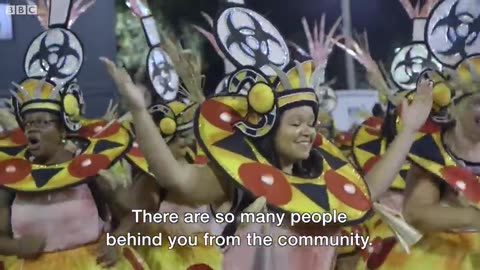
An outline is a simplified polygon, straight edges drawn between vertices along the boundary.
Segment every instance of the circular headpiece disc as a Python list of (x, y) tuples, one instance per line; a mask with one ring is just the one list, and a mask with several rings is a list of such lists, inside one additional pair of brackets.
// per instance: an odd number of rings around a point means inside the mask
[(433, 69), (439, 69), (442, 67), (429, 51), (425, 44), (421, 43), (415, 43), (406, 46), (400, 49), (395, 56), (392, 62), (390, 72), (394, 82), (403, 90), (412, 90), (416, 89), (417, 81), (421, 73), (428, 68)]
[(480, 39), (479, 35), (480, 31), (480, 4), (478, 0), (443, 0), (437, 5), (430, 14), (427, 22), (426, 35), (426, 42), (436, 58), (443, 64), (452, 67), (456, 66), (461, 60), (469, 56), (480, 53)]
[(249, 9), (238, 7), (232, 7), (223, 11), (216, 21), (216, 31), (218, 43), (225, 54), (237, 67), (246, 66), (252, 66), (260, 70), (268, 76), (277, 75), (269, 65), (274, 65), (282, 69), (289, 63), (290, 59), (289, 51), (285, 41), (277, 29), (265, 18), (261, 15)]
[(61, 28), (53, 28), (44, 32), (35, 38), (30, 45), (26, 54), (24, 64), (25, 73), (30, 77), (46, 77), (57, 85), (66, 83), (73, 79), (79, 71), (83, 62), (83, 48), (79, 40), (71, 31)]
[(163, 49), (159, 47), (155, 47), (150, 50), (147, 60), (147, 65), (149, 77), (156, 91), (163, 99), (167, 101), (171, 101), (176, 98), (179, 86), (179, 77), (175, 70), (174, 66), (170, 58)]

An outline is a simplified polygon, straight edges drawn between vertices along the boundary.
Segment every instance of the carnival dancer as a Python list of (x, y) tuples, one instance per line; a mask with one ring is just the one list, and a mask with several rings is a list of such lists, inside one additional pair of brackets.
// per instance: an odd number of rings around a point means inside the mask
[[(193, 131), (193, 121), (195, 113), (200, 103), (204, 101), (203, 88), (203, 81), (201, 55), (196, 48), (184, 49), (178, 40), (167, 33), (163, 33), (160, 44), (164, 50), (164, 61), (157, 61), (155, 69), (171, 72), (169, 80), (164, 81), (176, 92), (176, 96), (170, 97), (171, 92), (165, 90), (167, 85), (156, 77), (151, 75), (152, 67), (148, 66), (144, 78), (148, 78), (144, 84), (152, 94), (154, 103), (149, 107), (149, 111), (158, 127), (158, 130), (167, 143), (172, 154), (179, 163), (203, 163), (205, 159), (197, 154)], [(161, 247), (141, 247), (141, 252), (145, 257), (150, 267), (157, 269), (190, 269), (194, 267), (210, 267), (207, 269), (221, 269), (222, 255), (215, 245), (200, 244), (194, 247), (176, 247), (171, 250), (166, 243)], [(188, 224), (181, 222), (176, 224), (161, 224), (147, 227), (148, 233), (155, 234), (159, 231), (163, 231), (170, 235), (198, 235), (203, 236), (206, 232), (211, 233), (211, 221), (207, 224)], [(186, 213), (209, 212), (208, 206), (194, 207), (186, 206), (182, 195), (176, 195), (175, 191), (164, 189), (165, 200), (161, 204), (160, 211), (167, 212), (176, 212), (181, 216)], [(141, 17), (143, 26), (147, 26), (146, 20), (154, 20), (150, 13), (139, 14), (137, 10), (145, 10), (149, 7), (142, 2), (128, 3), (137, 16)], [(151, 46), (156, 44), (151, 42), (151, 38), (157, 30), (152, 28), (144, 27), (147, 38)], [(157, 50), (153, 46), (152, 51)], [(140, 8), (139, 4), (145, 5)], [(150, 59), (146, 62), (150, 64)]]
[[(434, 106), (429, 126), (418, 133), (408, 158), (414, 163), (407, 176), (407, 182), (403, 212), (406, 220), (424, 233), (423, 239), (410, 250), (410, 255), (395, 246), (378, 269), (478, 269), (480, 265), (476, 259), (478, 252), (478, 208), (475, 197), (478, 180), (475, 162), (479, 161), (476, 149), (477, 141), (475, 135), (478, 131), (476, 118), (479, 65), (478, 52), (478, 37), (472, 35), (472, 40), (465, 40), (464, 35), (451, 27), (460, 20), (459, 16), (479, 17), (472, 9), (471, 3), (467, 1), (440, 1), (433, 9), (425, 23), (425, 41), (430, 53), (443, 65), (444, 77), (439, 76), (435, 78), (434, 95), (440, 106)], [(437, 42), (443, 39), (448, 42), (442, 43)]]
[[(103, 260), (97, 261), (99, 244), (109, 217), (113, 220), (122, 218), (109, 215), (111, 191), (102, 188), (96, 180), (98, 172), (109, 167), (129, 149), (132, 140), (128, 132), (117, 125), (94, 138), (80, 135), (85, 131), (80, 124), (82, 105), (81, 93), (78, 86), (72, 80), (80, 70), (83, 60), (83, 49), (79, 40), (68, 28), (69, 16), (72, 5), (72, 1), (50, 1), (49, 28), (34, 39), (27, 51), (25, 62), (27, 79), (18, 84), (14, 83), (15, 89), (12, 93), (12, 103), (16, 118), (20, 128), (11, 132), (1, 142), (0, 198), (1, 198), (0, 254), (5, 256), (2, 263), (3, 269), (33, 269), (37, 270), (58, 269), (103, 269), (107, 264)], [(116, 263), (116, 269), (149, 269), (130, 247), (123, 247), (120, 258)], [(74, 153), (64, 147), (67, 140), (77, 141), (83, 147)], [(50, 50), (47, 41), (54, 46), (63, 46), (64, 50)], [(65, 62), (54, 62), (62, 58)]]
[[(175, 190), (190, 200), (200, 203), (208, 203), (214, 201), (232, 200), (235, 206), (251, 202), (256, 197), (265, 196), (270, 208), (290, 213), (330, 213), (334, 210), (347, 213), (350, 224), (360, 223), (372, 207), (368, 190), (363, 181), (337, 148), (329, 141), (323, 138), (312, 147), (315, 136), (315, 127), (319, 103), (314, 89), (321, 84), (323, 68), (314, 69), (312, 61), (291, 62), (286, 44), (278, 32), (269, 22), (256, 12), (239, 6), (228, 6), (216, 20), (218, 39), (229, 58), (240, 67), (252, 62), (254, 67), (240, 69), (230, 78), (229, 93), (214, 97), (202, 103), (196, 118), (196, 138), (209, 158), (209, 165), (201, 167), (182, 164), (176, 161), (162, 138), (153, 136), (156, 125), (150, 118), (143, 99), (126, 72), (115, 67), (113, 63), (104, 59), (110, 73), (117, 83), (120, 91), (129, 102), (130, 109), (137, 128), (137, 139), (154, 173), (165, 187)], [(290, 247), (282, 248), (275, 246), (275, 255), (272, 261), (265, 262), (266, 269), (331, 269), (334, 263), (335, 247), (312, 247), (309, 252), (304, 252), (309, 247)], [(239, 17), (250, 19), (252, 31), (262, 33), (258, 38), (266, 37), (278, 45), (265, 51), (256, 47), (246, 52), (238, 48), (252, 43), (244, 43), (243, 37), (236, 24)], [(278, 234), (295, 235), (334, 235), (338, 231), (336, 227), (317, 227), (313, 229), (300, 226), (278, 228), (272, 232), (274, 239)], [(415, 128), (423, 123), (417, 111), (428, 105), (428, 93), (423, 99), (419, 98), (405, 110), (406, 122)], [(372, 178), (367, 177), (374, 199), (390, 186), (380, 174), (374, 174)], [(236, 223), (232, 223), (225, 229), (224, 234), (234, 233)], [(252, 269), (248, 263), (238, 269)], [(242, 208), (236, 207), (234, 211), (237, 215)], [(242, 95), (240, 91), (246, 91), (248, 95)]]
[[(474, 78), (480, 74), (480, 62), (478, 58), (471, 58), (463, 61), (457, 68), (456, 73), (450, 73), (447, 77), (455, 78), (448, 80), (442, 79), (436, 81), (435, 92), (440, 93), (451, 91), (447, 96), (454, 97), (450, 106), (451, 122), (446, 124), (430, 124), (419, 132), (413, 145), (409, 157), (413, 164), (407, 176), (407, 183), (403, 213), (406, 220), (411, 224), (424, 233), (423, 239), (417, 244), (412, 247), (408, 253), (398, 245), (391, 245), (378, 262), (374, 264), (360, 265), (358, 269), (410, 269), (414, 268), (433, 269), (476, 269), (480, 266), (474, 257), (478, 252), (479, 243), (478, 232), (479, 227), (478, 222), (479, 218), (478, 211), (475, 207), (473, 194), (471, 190), (475, 189), (478, 182), (474, 166), (478, 160), (475, 156), (475, 152), (464, 151), (464, 146), (474, 150), (474, 141), (461, 134), (468, 129), (468, 134), (475, 134), (475, 101), (478, 96), (475, 91), (477, 83)], [(469, 142), (468, 147), (458, 142)], [(442, 113), (441, 118), (446, 116)]]
[[(380, 96), (387, 102), (387, 111), (385, 117), (374, 117), (367, 119), (355, 133), (353, 140), (353, 155), (355, 162), (363, 173), (367, 173), (377, 161), (381, 159), (389, 145), (400, 131), (399, 123), (401, 107), (400, 100), (407, 96), (411, 99), (420, 76), (425, 69), (436, 68), (440, 66), (433, 58), (424, 41), (424, 22), (436, 1), (428, 1), (422, 6), (413, 7), (409, 0), (400, 0), (403, 6), (414, 22), (413, 33), (413, 41), (398, 51), (392, 62), (389, 74), (373, 60), (370, 54), (366, 37), (358, 43), (350, 39), (346, 41), (347, 47), (340, 46), (353, 56), (361, 64), (365, 67), (370, 84), (378, 91)], [(390, 215), (397, 216), (397, 221), (389, 220), (385, 216), (379, 215), (374, 216), (365, 224), (370, 236), (373, 240), (373, 245), (371, 249), (360, 252), (363, 259), (358, 265), (370, 269), (375, 269), (381, 266), (393, 246), (399, 245), (408, 251), (410, 246), (420, 239), (421, 235), (403, 221), (401, 215), (403, 203), (403, 190), (405, 186), (405, 178), (410, 167), (409, 163), (405, 162), (398, 174), (389, 191), (380, 198), (379, 202), (390, 211)], [(442, 101), (438, 99), (438, 92), (436, 88), (433, 94), (433, 108), (441, 108)], [(399, 230), (410, 232), (403, 235), (398, 235)], [(422, 129), (428, 128), (429, 122)]]

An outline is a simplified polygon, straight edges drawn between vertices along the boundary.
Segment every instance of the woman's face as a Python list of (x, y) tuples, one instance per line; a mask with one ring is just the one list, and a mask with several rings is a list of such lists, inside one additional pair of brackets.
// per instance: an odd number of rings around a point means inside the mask
[(61, 148), (64, 136), (59, 117), (51, 113), (45, 112), (33, 112), (31, 113), (27, 113), (24, 117), (24, 132), (28, 143), (27, 147), (32, 156), (41, 160), (43, 159), (48, 160), (57, 152), (59, 145)]
[(280, 160), (282, 166), (288, 166), (292, 165), (296, 162), (304, 160), (309, 157), (312, 146), (315, 136), (315, 118), (313, 109), (308, 106), (302, 106), (285, 111), (282, 115), (279, 126), (274, 138), (274, 142), (276, 153)]
[(190, 129), (179, 133), (175, 136), (173, 140), (169, 143), (169, 147), (172, 152), (172, 153), (176, 159), (180, 159), (185, 157), (189, 146), (193, 145), (194, 141), (194, 137), (193, 130)]
[(463, 131), (463, 134), (467, 134), (477, 138), (480, 136), (480, 94), (474, 94), (474, 95), (466, 97), (457, 104), (454, 110), (454, 116), (457, 124), (459, 124)]

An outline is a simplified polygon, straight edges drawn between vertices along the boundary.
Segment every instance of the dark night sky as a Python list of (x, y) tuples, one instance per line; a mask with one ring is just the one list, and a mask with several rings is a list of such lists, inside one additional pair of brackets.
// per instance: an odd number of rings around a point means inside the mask
[[(369, 38), (370, 49), (374, 59), (380, 60), (388, 64), (393, 56), (394, 49), (406, 43), (411, 39), (412, 23), (405, 11), (398, 0), (351, 0), (352, 14), (352, 23), (355, 31), (367, 30)], [(320, 20), (322, 13), (326, 14), (327, 30), (341, 14), (341, 0), (245, 0), (248, 7), (266, 16), (280, 31), (286, 39), (291, 40), (307, 48), (300, 20), (304, 15), (312, 26), (313, 20)], [(203, 26), (208, 27), (200, 15), (200, 11), (204, 11), (213, 16), (218, 9), (219, 0), (164, 0), (160, 1), (156, 0), (150, 4), (161, 5), (164, 12), (176, 22), (185, 21), (199, 23)], [(335, 77), (337, 81), (333, 88), (341, 89), (346, 87), (345, 76), (344, 53), (336, 48), (330, 59), (327, 74), (328, 79)], [(221, 61), (210, 47), (206, 46), (205, 54), (208, 60), (207, 79), (207, 89), (216, 86), (220, 77), (223, 66)], [(363, 68), (356, 64), (357, 72), (357, 81), (362, 81)], [(360, 84), (356, 87), (366, 87)]]

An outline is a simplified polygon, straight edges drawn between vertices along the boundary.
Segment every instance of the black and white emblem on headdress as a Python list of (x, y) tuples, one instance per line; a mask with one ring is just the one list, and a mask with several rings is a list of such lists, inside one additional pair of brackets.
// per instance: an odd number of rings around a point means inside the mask
[(440, 68), (440, 65), (424, 43), (420, 42), (415, 42), (400, 49), (396, 54), (392, 62), (390, 72), (394, 82), (403, 90), (414, 90), (416, 87), (419, 76), (421, 75), (426, 68), (436, 69)]
[(134, 15), (140, 18), (142, 25), (150, 50), (147, 57), (147, 61), (146, 65), (148, 74), (151, 82), (157, 93), (160, 97), (166, 101), (171, 101), (176, 98), (179, 88), (180, 82), (179, 77), (175, 69), (172, 61), (166, 52), (160, 46), (162, 41), (157, 29), (155, 18), (152, 16), (151, 11), (146, 2), (142, 0), (127, 0), (126, 3), (129, 8), (133, 11)]
[(270, 66), (273, 65), (282, 69), (289, 63), (290, 59), (289, 51), (285, 41), (277, 29), (265, 18), (261, 15), (249, 9), (238, 6), (226, 8), (217, 18), (215, 24), (217, 41), (221, 48), (232, 63), (238, 67), (245, 66), (252, 66), (260, 70), (268, 76), (271, 76), (276, 74)]
[(480, 0), (445, 0), (438, 3), (430, 15), (427, 23), (426, 32), (426, 42), (436, 58), (443, 64), (452, 67), (456, 66), (461, 60), (470, 56), (480, 54)]
[(49, 12), (49, 28), (38, 36), (31, 42), (24, 59), (24, 66), (25, 72), (28, 77), (36, 77), (47, 78), (57, 85), (62, 85), (67, 83), (73, 79), (79, 72), (84, 59), (83, 52), (83, 47), (80, 41), (75, 34), (68, 29), (68, 25), (70, 14), (72, 7), (72, 0), (63, 0), (61, 1), (51, 1)]

